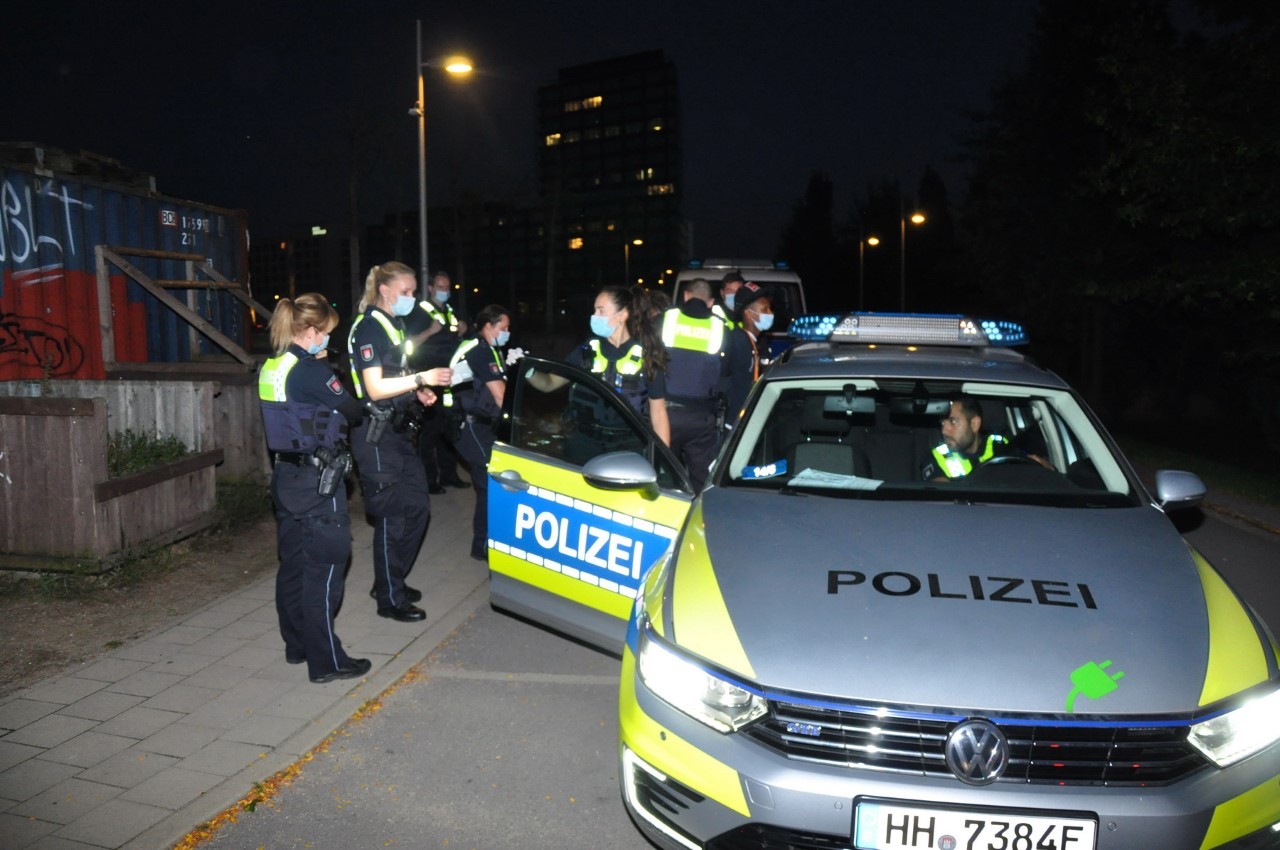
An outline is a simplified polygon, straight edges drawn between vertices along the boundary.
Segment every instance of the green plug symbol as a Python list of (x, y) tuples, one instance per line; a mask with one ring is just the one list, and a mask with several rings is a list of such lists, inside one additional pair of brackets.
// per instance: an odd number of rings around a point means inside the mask
[(1076, 699), (1081, 694), (1090, 699), (1097, 699), (1119, 688), (1117, 682), (1126, 675), (1121, 670), (1110, 675), (1106, 670), (1112, 663), (1111, 659), (1100, 663), (1089, 662), (1073, 670), (1070, 676), (1074, 688), (1067, 697), (1066, 712), (1073, 712)]

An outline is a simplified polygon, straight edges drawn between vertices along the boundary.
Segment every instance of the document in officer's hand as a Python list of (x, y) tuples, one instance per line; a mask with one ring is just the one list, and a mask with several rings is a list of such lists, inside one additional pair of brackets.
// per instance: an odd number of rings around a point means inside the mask
[(462, 383), (471, 381), (473, 377), (472, 371), (468, 363), (464, 360), (461, 360), (452, 366), (452, 376), (450, 386), (456, 386)]

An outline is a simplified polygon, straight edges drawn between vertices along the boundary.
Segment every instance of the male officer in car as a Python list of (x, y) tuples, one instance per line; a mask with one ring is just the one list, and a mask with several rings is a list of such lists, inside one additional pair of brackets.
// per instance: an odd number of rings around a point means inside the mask
[(696, 493), (701, 491), (718, 447), (726, 411), (725, 392), (727, 384), (730, 329), (725, 320), (712, 312), (713, 296), (711, 285), (704, 278), (696, 278), (685, 287), (681, 304), (666, 311), (661, 318), (661, 337), (668, 354), (666, 380), (672, 451), (685, 465)]
[[(448, 302), (452, 289), (449, 274), (438, 270), (433, 275), (418, 306), (404, 319), (407, 333), (414, 346), (412, 367), (423, 370), (449, 365), (450, 359), (467, 327), (466, 322), (459, 319)], [(445, 494), (445, 484), (463, 489), (470, 485), (459, 476), (456, 454), (445, 436), (447, 415), (440, 405), (425, 411), (417, 445), (419, 454), (424, 466), (431, 494)]]
[(1007, 439), (999, 434), (988, 434), (983, 431), (982, 408), (981, 402), (970, 396), (961, 396), (951, 402), (949, 414), (940, 420), (942, 442), (932, 450), (922, 466), (922, 479), (928, 481), (945, 481), (968, 475), (975, 466), (998, 456), (1016, 453)]

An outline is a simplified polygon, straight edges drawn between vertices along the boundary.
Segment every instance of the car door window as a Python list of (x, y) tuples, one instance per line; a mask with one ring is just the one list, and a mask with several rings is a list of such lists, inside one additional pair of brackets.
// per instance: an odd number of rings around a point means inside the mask
[(618, 395), (589, 373), (563, 364), (526, 357), (518, 371), (508, 443), (512, 446), (578, 467), (601, 454), (624, 451), (635, 452), (650, 461), (658, 475), (658, 486), (664, 489), (689, 489), (685, 472), (660, 442), (652, 431), (626, 404)]

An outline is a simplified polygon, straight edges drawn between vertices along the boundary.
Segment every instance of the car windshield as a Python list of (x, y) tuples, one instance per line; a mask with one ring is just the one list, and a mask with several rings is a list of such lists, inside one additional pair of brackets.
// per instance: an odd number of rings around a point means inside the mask
[[(1076, 396), (1065, 390), (975, 382), (856, 379), (778, 380), (766, 383), (732, 446), (720, 484), (852, 498), (978, 501), (1080, 507), (1116, 507), (1137, 505), (1137, 495), (1122, 465)], [(951, 404), (964, 399), (965, 410)]]

